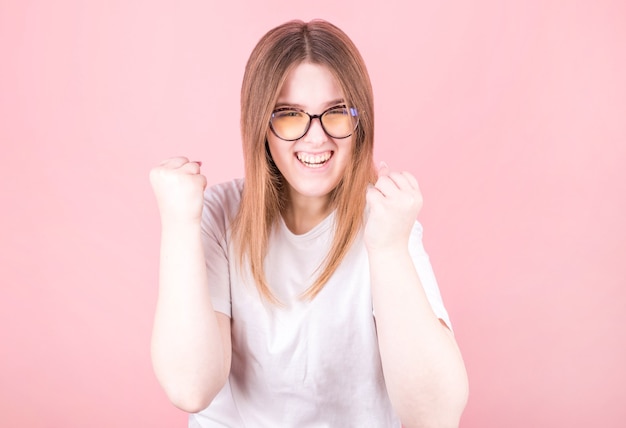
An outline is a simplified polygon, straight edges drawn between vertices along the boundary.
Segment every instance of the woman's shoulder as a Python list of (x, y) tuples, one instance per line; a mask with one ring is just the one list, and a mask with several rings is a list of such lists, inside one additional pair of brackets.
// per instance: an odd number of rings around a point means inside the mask
[(204, 193), (204, 197), (203, 220), (213, 223), (217, 221), (225, 225), (230, 223), (236, 215), (239, 209), (244, 182), (243, 178), (239, 178), (228, 181), (208, 186)]
[(241, 199), (241, 194), (243, 189), (244, 179), (242, 178), (237, 178), (228, 181), (211, 185), (206, 188), (204, 195), (205, 202), (214, 202), (223, 203), (235, 201), (239, 203)]

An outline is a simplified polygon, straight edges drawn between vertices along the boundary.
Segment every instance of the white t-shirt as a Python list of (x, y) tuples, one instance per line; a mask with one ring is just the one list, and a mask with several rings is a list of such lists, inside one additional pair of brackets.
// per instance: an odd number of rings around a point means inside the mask
[[(189, 428), (228, 427), (274, 428), (281, 427), (401, 427), (400, 421), (393, 411), (384, 382), (373, 313), (367, 253), (360, 234), (336, 271), (320, 293), (311, 302), (298, 298), (311, 284), (332, 242), (334, 213), (304, 235), (294, 235), (281, 219), (271, 235), (265, 265), (265, 273), (271, 290), (284, 306), (273, 306), (262, 300), (248, 272), (237, 270), (236, 256), (231, 245), (229, 226), (239, 207), (243, 180), (234, 180), (206, 189), (203, 213), (203, 242), (212, 300), (214, 309), (231, 317), (232, 351), (231, 373), (225, 387), (205, 410), (189, 416)], [(410, 239), (410, 251), (423, 286), (436, 315), (450, 325), (429, 260), (421, 242), (422, 228), (416, 221)]]

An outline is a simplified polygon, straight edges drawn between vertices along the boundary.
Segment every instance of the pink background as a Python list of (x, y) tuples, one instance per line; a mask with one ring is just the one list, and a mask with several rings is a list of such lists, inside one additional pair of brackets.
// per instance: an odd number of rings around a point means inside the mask
[(183, 427), (187, 417), (169, 404), (153, 376), (149, 356), (149, 339), (156, 296), (159, 218), (148, 180), (148, 170), (165, 157), (182, 154), (201, 161), (210, 184), (242, 175), (238, 99), (244, 64), (254, 44), (266, 30), (291, 18), (327, 18), (351, 35), (368, 63), (376, 94), (378, 159), (418, 175), (427, 202), (420, 217), (426, 229), (425, 240), (466, 361), (472, 391), (461, 427), (623, 427), (626, 419), (626, 129), (626, 4), (622, 1), (564, 1), (384, 2), (342, 1), (289, 2), (133, 1), (5, 1), (0, 1), (0, 200), (2, 204), (0, 228), (0, 427)]

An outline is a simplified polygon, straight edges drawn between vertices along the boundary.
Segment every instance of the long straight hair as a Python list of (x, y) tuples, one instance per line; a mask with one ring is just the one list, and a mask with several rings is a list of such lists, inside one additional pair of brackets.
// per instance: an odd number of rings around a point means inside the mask
[(307, 62), (327, 67), (340, 84), (347, 105), (358, 109), (359, 122), (355, 132), (352, 157), (339, 184), (331, 193), (331, 203), (336, 212), (334, 237), (329, 252), (318, 269), (319, 274), (310, 287), (303, 293), (302, 298), (313, 299), (322, 289), (342, 261), (362, 226), (367, 185), (376, 179), (373, 162), (374, 109), (371, 83), (363, 60), (355, 45), (342, 30), (324, 20), (314, 20), (307, 23), (300, 21), (290, 21), (271, 30), (262, 37), (252, 52), (246, 66), (241, 92), (241, 127), (245, 172), (245, 180), (240, 208), (233, 224), (233, 238), (241, 267), (247, 262), (259, 293), (270, 302), (280, 304), (267, 283), (263, 265), (268, 249), (268, 239), (286, 203), (286, 185), (280, 172), (273, 163), (267, 144), (270, 117), (281, 89), (289, 72), (299, 64)]

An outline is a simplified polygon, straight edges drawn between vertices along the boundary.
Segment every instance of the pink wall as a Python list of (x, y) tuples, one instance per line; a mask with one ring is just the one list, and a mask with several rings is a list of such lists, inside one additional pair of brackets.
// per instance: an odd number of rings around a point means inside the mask
[(181, 154), (202, 160), (210, 183), (242, 175), (238, 125), (238, 94), (245, 60), (263, 32), (287, 19), (323, 17), (341, 26), (356, 41), (369, 65), (375, 89), (377, 114), (377, 157), (398, 169), (408, 169), (418, 175), (427, 201), (421, 217), (426, 229), (425, 239), (466, 360), (472, 393), (461, 427), (622, 427), (626, 418), (626, 82), (626, 3), (618, 1), (543, 1), (405, 2), (319, 1), (315, 2), (251, 1), (246, 7), (230, 2), (105, 1), (0, 1), (0, 217), (0, 425), (8, 427), (120, 427), (185, 426), (185, 415), (169, 405), (151, 373), (148, 340), (156, 295), (159, 218), (147, 178), (150, 167), (165, 157)]

